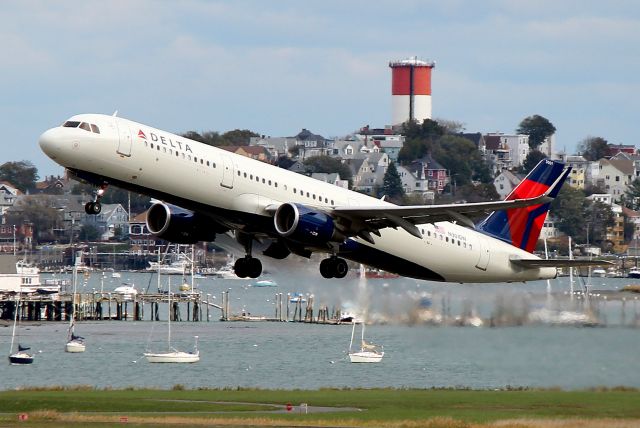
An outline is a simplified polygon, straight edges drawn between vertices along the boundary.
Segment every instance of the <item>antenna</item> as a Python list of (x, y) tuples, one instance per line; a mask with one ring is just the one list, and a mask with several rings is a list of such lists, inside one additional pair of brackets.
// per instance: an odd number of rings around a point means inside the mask
[(118, 111), (119, 110), (115, 110), (113, 114), (112, 115), (113, 117), (117, 117)]

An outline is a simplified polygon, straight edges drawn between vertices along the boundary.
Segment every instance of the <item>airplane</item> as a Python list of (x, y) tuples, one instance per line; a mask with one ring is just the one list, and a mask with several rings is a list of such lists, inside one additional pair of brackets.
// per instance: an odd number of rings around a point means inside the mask
[[(84, 205), (87, 214), (100, 214), (100, 200), (109, 184), (157, 199), (147, 212), (147, 228), (154, 235), (170, 242), (187, 244), (215, 240), (218, 234), (232, 234), (246, 255), (236, 260), (234, 270), (237, 276), (256, 278), (262, 274), (262, 262), (253, 253), (256, 242), (264, 245), (263, 256), (281, 260), (293, 254), (309, 258), (313, 252), (328, 254), (318, 265), (323, 278), (344, 278), (348, 272), (348, 260), (404, 276), (425, 280), (462, 283), (515, 282), (556, 278), (557, 267), (594, 265), (593, 261), (542, 259), (532, 254), (552, 200), (556, 197), (570, 170), (560, 162), (543, 159), (504, 201), (458, 204), (401, 206), (346, 189), (114, 115), (78, 114), (39, 136), (39, 144), (44, 153), (67, 170), (70, 175), (97, 186), (93, 198)], [(468, 216), (489, 213), (476, 225)]]

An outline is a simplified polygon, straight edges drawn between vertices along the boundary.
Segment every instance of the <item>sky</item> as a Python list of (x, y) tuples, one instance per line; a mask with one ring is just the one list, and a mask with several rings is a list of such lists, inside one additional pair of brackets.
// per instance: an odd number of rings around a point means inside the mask
[(461, 122), (467, 132), (514, 132), (523, 118), (538, 113), (556, 125), (556, 146), (572, 154), (580, 141), (589, 136), (600, 136), (615, 144), (635, 144), (640, 106), (640, 5), (635, 1), (484, 0), (270, 1), (162, 1), (140, 0), (112, 1), (67, 1), (3, 0), (0, 4), (0, 124), (4, 136), (0, 162), (30, 160), (38, 167), (40, 177), (61, 174), (63, 170), (41, 152), (37, 144), (38, 135), (77, 113), (110, 113), (175, 133), (245, 129), (269, 136), (292, 136), (305, 128), (329, 138), (344, 136), (366, 125), (382, 127), (391, 123), (391, 74), (387, 62), (412, 56), (437, 62), (432, 77), (433, 117)]

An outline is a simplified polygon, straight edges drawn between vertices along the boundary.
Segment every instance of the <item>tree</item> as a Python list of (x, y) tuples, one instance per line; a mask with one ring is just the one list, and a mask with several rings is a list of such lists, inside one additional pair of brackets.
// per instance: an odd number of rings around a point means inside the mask
[(589, 136), (584, 139), (579, 143), (578, 148), (580, 154), (587, 160), (592, 161), (596, 161), (603, 158), (610, 156), (610, 152), (608, 142), (604, 139), (600, 137), (595, 137)]
[(528, 174), (541, 160), (546, 158), (546, 155), (536, 149), (529, 152), (523, 163), (520, 168), (520, 172), (523, 174)]
[(34, 242), (37, 243), (43, 241), (54, 241), (56, 238), (55, 229), (62, 229), (62, 212), (54, 207), (54, 200), (51, 196), (45, 195), (28, 195), (19, 199), (7, 213), (7, 222), (10, 224), (19, 224), (26, 220), (33, 225)]
[(260, 135), (256, 133), (246, 129), (243, 130), (237, 129), (223, 133), (222, 138), (230, 143), (230, 145), (248, 145), (251, 137), (259, 137)]
[(577, 240), (579, 239), (584, 242), (586, 235), (586, 229), (584, 213), (587, 205), (584, 192), (578, 189), (575, 189), (569, 186), (563, 186), (555, 200), (552, 202), (551, 211), (559, 220), (558, 229)]
[(98, 229), (94, 225), (90, 224), (84, 224), (80, 229), (78, 239), (82, 241), (95, 241), (100, 237), (100, 233)]
[(405, 193), (400, 176), (394, 162), (390, 162), (390, 163), (384, 175), (383, 180), (383, 185), (382, 190), (384, 194), (389, 198), (395, 201), (400, 201), (403, 197)]
[(35, 187), (35, 182), (39, 179), (37, 169), (31, 161), (22, 160), (22, 161), (6, 162), (0, 166), (0, 180), (9, 182), (10, 183), (23, 192), (25, 192), (29, 189)]
[(236, 145), (237, 146), (248, 145), (251, 137), (258, 137), (258, 134), (249, 130), (245, 130), (235, 129), (236, 130), (229, 131), (221, 135), (217, 132), (213, 131), (208, 131), (201, 133), (195, 131), (191, 131), (181, 134), (183, 137), (191, 139), (208, 145), (217, 147), (222, 146)]
[(305, 167), (309, 173), (339, 173), (341, 179), (346, 180), (350, 180), (352, 177), (352, 173), (348, 166), (342, 163), (339, 159), (326, 156), (314, 156), (306, 159), (304, 162)]
[(446, 134), (455, 134), (464, 132), (465, 128), (465, 124), (461, 122), (453, 120), (441, 119), (435, 119), (436, 122), (444, 129)]
[(456, 186), (461, 186), (474, 181), (488, 182), (492, 181), (490, 172), (480, 153), (474, 143), (465, 138), (453, 135), (445, 135), (435, 142), (432, 155), (442, 166), (448, 170), (451, 177), (455, 182)]
[(547, 119), (539, 115), (535, 115), (527, 117), (521, 121), (516, 131), (518, 134), (524, 134), (529, 136), (529, 145), (531, 149), (537, 149), (545, 140), (547, 138), (555, 133), (556, 129), (554, 125)]
[(497, 192), (493, 183), (482, 183), (475, 185), (470, 183), (458, 188), (455, 195), (457, 200), (463, 199), (467, 202), (472, 203), (500, 200), (500, 196)]
[(402, 163), (409, 163), (417, 159), (425, 157), (432, 149), (434, 142), (445, 134), (445, 128), (433, 120), (427, 119), (420, 124), (414, 121), (409, 121), (404, 123), (402, 132), (406, 140), (398, 156), (398, 160)]

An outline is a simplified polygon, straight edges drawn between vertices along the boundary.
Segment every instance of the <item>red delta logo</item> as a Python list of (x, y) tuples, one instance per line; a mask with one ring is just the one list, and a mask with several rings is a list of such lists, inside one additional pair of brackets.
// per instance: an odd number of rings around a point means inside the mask
[(143, 139), (147, 139), (147, 138), (143, 131), (141, 130), (139, 130), (138, 135), (138, 137)]

